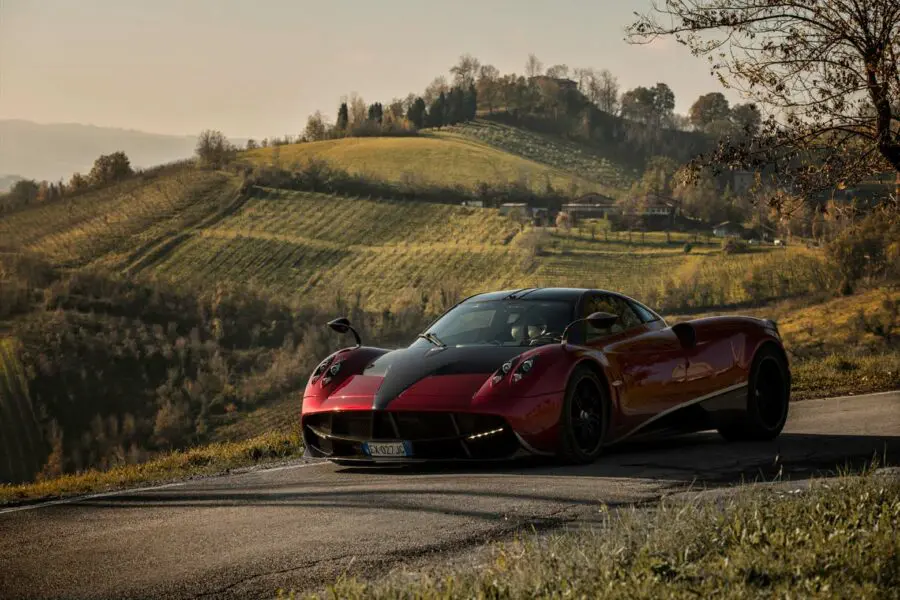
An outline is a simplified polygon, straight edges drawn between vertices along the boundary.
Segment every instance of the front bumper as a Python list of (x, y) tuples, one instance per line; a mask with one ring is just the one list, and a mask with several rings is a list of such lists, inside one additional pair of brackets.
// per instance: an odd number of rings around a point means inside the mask
[[(431, 460), (493, 460), (511, 458), (523, 450), (519, 439), (502, 416), (444, 411), (345, 410), (340, 411), (326, 411), (304, 415), (302, 419), (302, 433), (307, 450), (311, 456), (352, 461), (377, 462), (417, 462)], [(373, 458), (366, 453), (364, 443), (374, 441), (382, 442), (405, 441), (411, 445), (411, 455), (401, 458)]]

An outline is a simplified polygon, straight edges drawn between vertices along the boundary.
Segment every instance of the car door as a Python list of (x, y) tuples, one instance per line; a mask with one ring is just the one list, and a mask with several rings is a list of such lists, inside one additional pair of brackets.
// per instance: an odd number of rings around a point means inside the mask
[(586, 345), (603, 351), (618, 377), (610, 383), (615, 389), (618, 396), (622, 420), (613, 426), (622, 433), (636, 427), (647, 419), (684, 401), (686, 392), (684, 385), (687, 365), (686, 350), (673, 331), (655, 314), (631, 303), (628, 299), (614, 294), (595, 293), (586, 298), (585, 314), (599, 311), (617, 314), (619, 325), (602, 331), (587, 326)]

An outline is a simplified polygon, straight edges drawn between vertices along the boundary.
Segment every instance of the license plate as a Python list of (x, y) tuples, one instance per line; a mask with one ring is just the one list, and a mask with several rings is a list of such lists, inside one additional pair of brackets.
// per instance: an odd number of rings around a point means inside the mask
[(376, 458), (384, 458), (407, 457), (412, 455), (410, 442), (401, 441), (399, 442), (365, 442), (363, 445), (364, 452), (371, 457)]

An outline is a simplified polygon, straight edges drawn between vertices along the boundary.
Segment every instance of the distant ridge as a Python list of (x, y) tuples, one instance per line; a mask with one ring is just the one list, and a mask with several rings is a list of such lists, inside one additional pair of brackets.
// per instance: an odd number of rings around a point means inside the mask
[(16, 175), (0, 175), (0, 193), (4, 193), (10, 190), (15, 184), (17, 182), (23, 179), (23, 177)]
[[(194, 153), (197, 135), (171, 135), (150, 133), (136, 130), (70, 123), (43, 124), (22, 120), (0, 120), (0, 173), (14, 173), (22, 177), (40, 180), (68, 179), (74, 172), (87, 172), (99, 155), (120, 150), (128, 155), (134, 167), (148, 167), (189, 157)], [(243, 140), (231, 140), (242, 144)]]

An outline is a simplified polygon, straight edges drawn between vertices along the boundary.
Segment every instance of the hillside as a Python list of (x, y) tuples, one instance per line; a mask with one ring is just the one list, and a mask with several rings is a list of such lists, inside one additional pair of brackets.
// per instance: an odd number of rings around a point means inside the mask
[(498, 149), (553, 168), (576, 174), (580, 177), (614, 189), (626, 189), (637, 176), (633, 170), (604, 156), (596, 148), (566, 140), (558, 136), (553, 136), (484, 119), (474, 121), (444, 128), (434, 135), (447, 139), (467, 139), (474, 140)]
[[(242, 439), (265, 431), (289, 428), (296, 418), (296, 393), (320, 357), (346, 342), (322, 328), (322, 323), (339, 314), (350, 316), (368, 344), (402, 345), (460, 297), (486, 290), (538, 286), (598, 287), (623, 291), (667, 313), (734, 310), (835, 289), (835, 274), (817, 249), (758, 247), (739, 254), (723, 254), (719, 240), (701, 234), (613, 232), (606, 221), (581, 222), (574, 229), (533, 227), (493, 209), (393, 198), (354, 197), (268, 187), (244, 169), (211, 171), (178, 164), (110, 186), (15, 210), (0, 217), (0, 329), (3, 340), (0, 410), (16, 407), (21, 427), (0, 429), (0, 448), (23, 457), (5, 477), (27, 480), (40, 469), (47, 474), (140, 462), (162, 451), (218, 440)], [(546, 184), (608, 191), (627, 182), (628, 172), (574, 143), (483, 121), (417, 137), (348, 139), (282, 146), (240, 153), (238, 163), (284, 165), (320, 158), (361, 175), (418, 189), (528, 180), (536, 189)], [(35, 439), (31, 414), (37, 416), (39, 440)], [(873, 360), (862, 372), (887, 365)]]
[(313, 158), (327, 161), (351, 173), (382, 181), (412, 185), (460, 186), (473, 190), (479, 183), (498, 184), (521, 183), (532, 189), (545, 190), (548, 181), (556, 190), (571, 191), (573, 184), (579, 192), (597, 191), (615, 194), (621, 181), (615, 177), (597, 177), (595, 173), (604, 167), (600, 163), (590, 178), (581, 175), (576, 164), (559, 161), (553, 164), (469, 137), (439, 132), (428, 132), (415, 137), (391, 137), (349, 138), (258, 149), (245, 153), (244, 160), (256, 164), (270, 164), (277, 162), (284, 166), (304, 163)]

